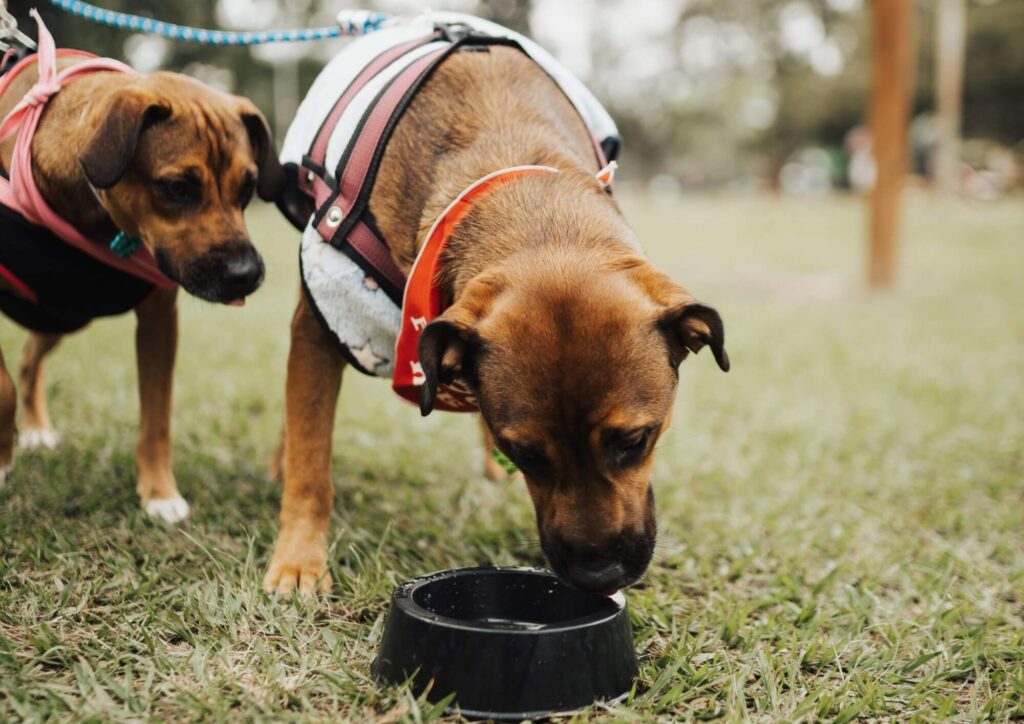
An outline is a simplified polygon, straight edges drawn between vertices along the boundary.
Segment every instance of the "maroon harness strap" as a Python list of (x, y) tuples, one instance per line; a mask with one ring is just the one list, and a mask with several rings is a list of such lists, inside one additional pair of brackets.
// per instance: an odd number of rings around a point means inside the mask
[(364, 259), (369, 264), (400, 292), (405, 287), (405, 277), (395, 264), (386, 243), (375, 234), (366, 223), (360, 220), (352, 229), (346, 238), (348, 242)]
[[(335, 206), (340, 206), (343, 218), (353, 207), (369, 171), (373, 159), (387, 127), (400, 103), (409, 91), (435, 63), (452, 48), (450, 44), (430, 52), (419, 58), (404, 69), (383, 92), (364, 120), (362, 128), (352, 147), (338, 183), (339, 188), (338, 197), (334, 202)], [(332, 224), (330, 208), (317, 227), (324, 239), (332, 237), (341, 219)]]
[(347, 151), (337, 189), (322, 202), (314, 218), (319, 218), (316, 227), (321, 237), (339, 248), (346, 242), (356, 251), (364, 262), (377, 272), (393, 288), (385, 290), (394, 298), (400, 299), (405, 282), (405, 277), (395, 263), (385, 242), (377, 236), (363, 220), (351, 220), (347, 225), (343, 223), (359, 197), (378, 149), (384, 139), (385, 131), (403, 100), (420, 81), (454, 46), (447, 44), (418, 58), (401, 71), (382, 92), (364, 119), (360, 130)]
[[(339, 120), (352, 100), (364, 86), (392, 63), (408, 53), (440, 37), (439, 32), (390, 48), (376, 57), (362, 70), (341, 95), (323, 122), (312, 144), (307, 157), (318, 170), (324, 167), (329, 140)], [(305, 192), (317, 198), (319, 194), (314, 193), (314, 185), (317, 178), (323, 183), (319, 172), (304, 163), (300, 170), (300, 184)], [(327, 192), (324, 197), (330, 194), (330, 188), (324, 183)], [(323, 199), (317, 199), (321, 204)]]

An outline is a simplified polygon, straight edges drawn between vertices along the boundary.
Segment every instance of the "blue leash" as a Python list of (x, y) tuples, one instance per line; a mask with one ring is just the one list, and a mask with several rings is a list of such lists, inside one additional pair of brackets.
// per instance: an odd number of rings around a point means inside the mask
[(354, 11), (348, 20), (339, 15), (339, 25), (314, 28), (285, 30), (241, 32), (204, 29), (164, 22), (141, 16), (107, 10), (79, 0), (50, 0), (51, 4), (69, 13), (102, 25), (127, 30), (161, 35), (169, 39), (215, 45), (246, 46), (277, 42), (298, 42), (361, 35), (381, 29), (392, 18), (388, 14), (365, 11)]

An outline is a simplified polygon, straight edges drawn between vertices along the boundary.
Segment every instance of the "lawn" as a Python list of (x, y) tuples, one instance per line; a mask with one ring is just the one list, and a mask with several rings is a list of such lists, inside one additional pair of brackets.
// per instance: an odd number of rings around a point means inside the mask
[[(646, 579), (627, 593), (642, 669), (628, 701), (579, 716), (630, 719), (974, 719), (1024, 717), (1024, 206), (1020, 199), (982, 206), (913, 198), (908, 211), (901, 289), (873, 297), (860, 291), (863, 210), (860, 202), (693, 198), (677, 202), (626, 197), (624, 207), (657, 263), (723, 314), (733, 370), (722, 375), (707, 354), (685, 361), (674, 425), (661, 442), (654, 470), (660, 525), (659, 547)], [(381, 689), (368, 676), (391, 590), (400, 580), (437, 569), (486, 563), (541, 564), (530, 504), (523, 483), (492, 484), (483, 479), (476, 420), (440, 413), (423, 419), (380, 382), (347, 371), (335, 434), (335, 508), (331, 541), (334, 593), (317, 605), (265, 597), (258, 588), (275, 534), (280, 489), (265, 473), (281, 422), (288, 321), (296, 295), (296, 236), (266, 207), (251, 215), (254, 236), (270, 267), (265, 287), (242, 309), (216, 308), (183, 298), (174, 431), (176, 475), (194, 516), (181, 527), (155, 524), (140, 511), (134, 495), (135, 375), (131, 318), (102, 321), (62, 343), (49, 366), (50, 410), (63, 441), (56, 451), (23, 453), (0, 499), (0, 720), (49, 718), (113, 720), (266, 719), (426, 720), (441, 713), (401, 689)], [(0, 344), (14, 369), (25, 334), (3, 319)]]

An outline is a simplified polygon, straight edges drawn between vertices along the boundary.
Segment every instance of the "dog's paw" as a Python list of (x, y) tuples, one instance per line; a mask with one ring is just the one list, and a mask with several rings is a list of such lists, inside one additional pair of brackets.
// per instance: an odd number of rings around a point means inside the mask
[(280, 564), (272, 564), (263, 579), (263, 589), (267, 594), (289, 595), (298, 590), (303, 597), (311, 596), (318, 592), (326, 594), (330, 591), (333, 581), (325, 566), (323, 570)]
[(287, 535), (282, 534), (277, 542), (272, 560), (263, 580), (263, 590), (269, 594), (289, 595), (297, 590), (305, 597), (310, 596), (318, 592), (326, 593), (330, 591), (333, 581), (327, 570), (326, 559), (326, 549), (320, 536), (310, 539), (300, 534)]
[(13, 467), (13, 461), (5, 464), (0, 464), (0, 488), (2, 488), (5, 484), (8, 476)]
[(152, 517), (171, 524), (179, 522), (185, 519), (189, 513), (189, 505), (181, 496), (175, 496), (171, 498), (157, 499), (150, 499), (144, 506), (146, 513)]
[(19, 446), (27, 450), (42, 449), (53, 449), (59, 444), (59, 437), (53, 430), (45, 428), (28, 428), (20, 431), (18, 439)]

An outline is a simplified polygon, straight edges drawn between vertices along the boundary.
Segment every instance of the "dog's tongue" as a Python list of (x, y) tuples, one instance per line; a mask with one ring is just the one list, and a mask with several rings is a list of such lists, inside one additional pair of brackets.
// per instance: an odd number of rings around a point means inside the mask
[(245, 301), (246, 301), (244, 297), (230, 301), (230, 302), (225, 303), (229, 306), (241, 307), (245, 305)]

